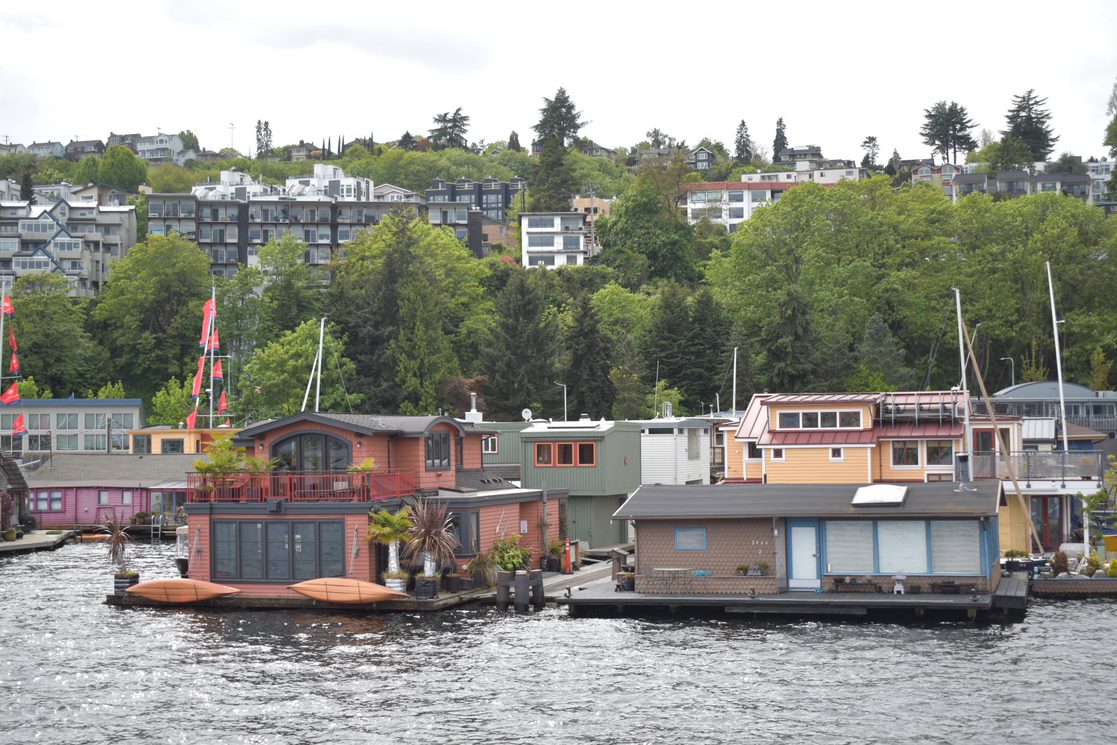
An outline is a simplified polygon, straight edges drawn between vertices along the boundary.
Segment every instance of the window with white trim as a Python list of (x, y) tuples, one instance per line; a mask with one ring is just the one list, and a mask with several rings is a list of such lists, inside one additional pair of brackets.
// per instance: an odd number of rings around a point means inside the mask
[(499, 454), (499, 438), (495, 435), (490, 435), (482, 437), (482, 453), (488, 455)]
[(892, 463), (893, 467), (918, 467), (920, 464), (919, 453), (919, 442), (914, 440), (898, 440), (891, 443), (892, 457)]
[(837, 448), (829, 448), (829, 460), (832, 462), (840, 462), (844, 461), (844, 449), (839, 447)]
[(953, 466), (954, 442), (950, 440), (930, 440), (926, 442), (926, 448), (927, 454), (926, 458), (928, 466)]
[(771, 460), (775, 462), (781, 462), (785, 460), (785, 452), (783, 448), (774, 448), (770, 450), (771, 454)]

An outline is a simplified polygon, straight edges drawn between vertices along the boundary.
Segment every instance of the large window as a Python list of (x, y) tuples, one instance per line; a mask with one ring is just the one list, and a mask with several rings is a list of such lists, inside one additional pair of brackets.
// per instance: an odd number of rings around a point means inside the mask
[(425, 464), (427, 470), (449, 469), (451, 463), (450, 434), (443, 432), (435, 432), (427, 435), (425, 439)]
[(180, 454), (184, 453), (184, 440), (181, 438), (165, 438), (161, 440), (160, 449), (161, 454)]
[(40, 491), (36, 492), (36, 498), (35, 509), (39, 512), (61, 512), (63, 509), (63, 502), (62, 491), (59, 490), (55, 491)]
[(877, 523), (877, 532), (879, 571), (883, 574), (905, 573), (924, 574), (928, 571), (927, 554), (926, 524), (922, 521), (882, 521)]
[(953, 441), (947, 440), (931, 440), (926, 442), (927, 466), (953, 466)]
[(895, 467), (915, 467), (919, 466), (919, 445), (918, 441), (910, 440), (912, 441), (894, 441), (891, 443), (892, 457), (892, 465)]
[(828, 574), (843, 575), (935, 574), (940, 575), (982, 575), (982, 534), (980, 520), (831, 520), (825, 522), (826, 570)]
[(873, 546), (873, 521), (833, 521), (826, 524), (826, 561), (827, 571), (836, 574), (855, 574), (859, 575), (872, 574), (875, 572)]
[(213, 575), (215, 579), (236, 580), (279, 581), (286, 582), (326, 577), (345, 576), (344, 522), (340, 521), (220, 521), (213, 522)]
[(478, 511), (465, 511), (450, 513), (451, 525), (451, 531), (458, 541), (458, 546), (455, 550), (455, 555), (476, 555), (480, 549), (480, 523)]
[(528, 248), (554, 248), (554, 237), (550, 235), (528, 235)]
[(66, 435), (56, 435), (56, 437), (54, 445), (56, 450), (63, 451), (74, 451), (78, 450), (78, 435), (74, 434)]
[(66, 414), (58, 413), (55, 418), (56, 424), (56, 429), (63, 430), (76, 430), (78, 427), (78, 415), (75, 413)]
[(858, 429), (862, 426), (860, 410), (848, 411), (826, 411), (813, 410), (809, 411), (779, 411), (777, 420), (779, 429), (832, 429), (836, 428), (849, 429)]
[(133, 454), (147, 454), (151, 453), (151, 448), (152, 444), (150, 435), (134, 435), (132, 450)]
[(482, 438), (482, 453), (488, 455), (494, 455), (499, 453), (499, 437), (495, 435), (489, 435)]
[(346, 471), (351, 463), (349, 443), (339, 438), (320, 433), (301, 433), (281, 440), (272, 447), (272, 456), (278, 459), (280, 469), (304, 472)]

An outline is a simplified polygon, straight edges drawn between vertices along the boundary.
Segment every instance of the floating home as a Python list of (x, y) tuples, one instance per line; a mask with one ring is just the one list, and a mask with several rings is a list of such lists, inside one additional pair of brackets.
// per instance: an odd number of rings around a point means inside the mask
[(254, 455), (278, 460), (278, 470), (261, 474), (190, 474), (186, 508), (189, 537), (189, 577), (239, 588), (244, 599), (298, 597), (286, 586), (307, 579), (341, 576), (379, 583), (387, 564), (387, 548), (368, 543), (369, 511), (383, 508), (394, 512), (417, 493), (446, 503), (459, 544), (454, 568), (460, 568), (499, 538), (519, 534), (536, 567), (549, 542), (559, 538), (558, 516), (566, 493), (557, 489), (519, 488), (482, 470), (482, 440), (489, 432), (471, 423), (444, 416), (417, 417), (315, 413), (303, 413), (254, 425), (240, 432), (236, 440)]
[(612, 520), (612, 515), (642, 481), (641, 424), (633, 422), (592, 420), (586, 419), (570, 422), (534, 422), (520, 432), (523, 471), (522, 484), (526, 489), (562, 489), (567, 495), (565, 534), (572, 540), (580, 540), (583, 547), (598, 548), (627, 542), (626, 526)]

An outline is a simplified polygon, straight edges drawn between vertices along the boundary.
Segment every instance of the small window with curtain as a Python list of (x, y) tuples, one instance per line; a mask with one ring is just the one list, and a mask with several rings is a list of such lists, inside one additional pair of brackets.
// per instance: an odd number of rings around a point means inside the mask
[(535, 443), (535, 453), (534, 462), (536, 466), (543, 467), (549, 467), (553, 465), (553, 450), (552, 443)]
[(555, 448), (555, 466), (574, 466), (574, 443), (556, 443)]
[(830, 448), (830, 458), (829, 458), (831, 462), (840, 462), (844, 461), (844, 449), (839, 447), (837, 448)]

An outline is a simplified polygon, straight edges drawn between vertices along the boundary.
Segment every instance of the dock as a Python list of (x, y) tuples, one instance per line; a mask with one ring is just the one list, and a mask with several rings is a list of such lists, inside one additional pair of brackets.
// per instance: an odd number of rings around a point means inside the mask
[(1023, 575), (1003, 578), (995, 593), (934, 594), (924, 593), (900, 595), (793, 591), (770, 594), (742, 595), (700, 594), (664, 594), (640, 592), (617, 592), (613, 583), (595, 583), (556, 601), (568, 607), (571, 616), (678, 615), (749, 617), (826, 617), (844, 619), (975, 622), (980, 621), (1014, 622), (1022, 619), (1027, 605), (1028, 583)]
[(73, 539), (78, 531), (72, 530), (56, 531), (37, 530), (24, 533), (23, 537), (13, 541), (0, 541), (0, 556), (6, 556), (22, 554), (39, 551), (48, 551), (57, 549), (67, 541)]
[(1042, 598), (1055, 599), (1117, 598), (1117, 578), (1068, 577), (1064, 578), (1035, 579), (1032, 583), (1032, 595)]

